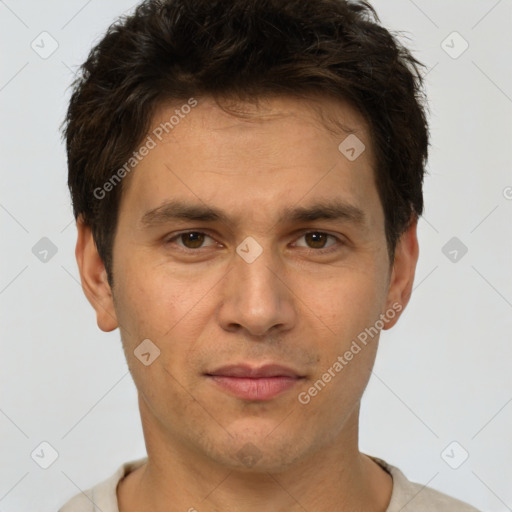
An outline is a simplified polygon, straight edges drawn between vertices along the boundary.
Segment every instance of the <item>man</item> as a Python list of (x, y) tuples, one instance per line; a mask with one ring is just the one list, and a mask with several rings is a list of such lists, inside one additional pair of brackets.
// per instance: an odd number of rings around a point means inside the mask
[(84, 292), (95, 310), (99, 327), (106, 332), (119, 328), (127, 361), (136, 385), (148, 457), (124, 464), (111, 478), (69, 501), (60, 512), (288, 511), (469, 512), (473, 507), (407, 480), (397, 467), (358, 451), (359, 404), (371, 373), (381, 330), (393, 327), (410, 298), (418, 256), (417, 221), (423, 210), (422, 185), (428, 146), (428, 131), (421, 93), (419, 63), (382, 27), (368, 3), (339, 0), (162, 0), (142, 2), (134, 14), (115, 24), (92, 51), (75, 85), (66, 121), (70, 187), (78, 229), (76, 254)]

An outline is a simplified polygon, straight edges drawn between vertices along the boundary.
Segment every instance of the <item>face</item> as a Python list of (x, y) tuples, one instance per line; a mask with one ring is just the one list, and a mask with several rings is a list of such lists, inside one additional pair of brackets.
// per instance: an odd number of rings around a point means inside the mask
[(304, 460), (347, 435), (347, 425), (356, 419), (359, 402), (368, 381), (375, 356), (380, 329), (392, 327), (408, 300), (418, 253), (413, 226), (397, 248), (397, 264), (391, 269), (387, 251), (383, 211), (374, 181), (372, 145), (362, 118), (350, 106), (322, 99), (318, 105), (350, 127), (366, 148), (354, 161), (337, 149), (348, 133), (327, 131), (310, 102), (275, 97), (256, 106), (242, 105), (249, 115), (242, 118), (226, 113), (212, 101), (203, 99), (167, 133), (153, 132), (172, 116), (177, 106), (160, 108), (149, 134), (156, 143), (125, 180), (113, 250), (114, 285), (111, 291), (86, 227), (81, 225), (77, 253), (86, 292), (96, 309), (100, 327), (107, 331), (119, 326), (128, 364), (137, 387), (145, 434), (165, 446), (176, 446), (227, 467), (277, 471)]

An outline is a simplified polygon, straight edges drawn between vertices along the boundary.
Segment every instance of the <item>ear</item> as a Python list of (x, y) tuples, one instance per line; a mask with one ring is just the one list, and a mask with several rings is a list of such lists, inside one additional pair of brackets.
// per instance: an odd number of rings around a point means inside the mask
[(110, 332), (118, 326), (111, 289), (107, 279), (107, 273), (94, 241), (91, 228), (83, 222), (81, 216), (77, 221), (77, 225), (78, 235), (75, 253), (80, 275), (83, 290), (90, 303), (96, 311), (97, 323), (100, 329), (106, 332)]
[(417, 237), (417, 218), (414, 218), (408, 228), (402, 235), (397, 244), (393, 264), (386, 304), (386, 310), (392, 309), (401, 312), (387, 322), (383, 329), (386, 330), (394, 326), (397, 322), (401, 314), (406, 307), (411, 296), (417, 262), (419, 254), (419, 247)]

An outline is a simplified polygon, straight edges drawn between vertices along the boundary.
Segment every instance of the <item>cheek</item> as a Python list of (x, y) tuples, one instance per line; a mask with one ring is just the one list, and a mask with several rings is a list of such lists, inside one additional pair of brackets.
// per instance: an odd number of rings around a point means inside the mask
[(139, 343), (144, 339), (149, 338), (159, 344), (157, 340), (161, 338), (165, 332), (172, 328), (174, 318), (178, 317), (180, 312), (180, 298), (183, 294), (183, 290), (175, 286), (170, 286), (166, 280), (157, 279), (154, 272), (149, 271), (142, 265), (138, 265), (134, 262), (130, 264), (118, 265), (114, 290), (116, 313), (124, 341), (131, 346)]
[(332, 338), (338, 335), (338, 348), (351, 337), (356, 336), (362, 330), (374, 324), (378, 318), (385, 300), (385, 287), (380, 285), (381, 277), (377, 269), (369, 264), (366, 268), (370, 270), (363, 270), (359, 267), (347, 267), (339, 270), (328, 278), (314, 281), (309, 275), (299, 279), (295, 284), (294, 290), (300, 299), (305, 314)]
[(214, 313), (214, 306), (210, 298), (215, 294), (215, 286), (219, 279), (216, 273), (191, 271), (184, 273), (168, 264), (149, 264), (134, 259), (119, 266), (119, 278), (115, 287), (116, 305), (116, 313), (125, 342), (130, 346), (135, 345), (148, 338), (155, 342), (160, 348), (175, 355), (185, 347), (191, 351), (199, 334)]

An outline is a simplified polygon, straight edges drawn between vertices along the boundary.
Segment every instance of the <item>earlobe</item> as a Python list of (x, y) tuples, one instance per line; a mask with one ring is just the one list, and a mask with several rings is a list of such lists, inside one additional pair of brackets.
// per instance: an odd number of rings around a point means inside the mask
[(106, 269), (97, 249), (90, 226), (86, 225), (80, 217), (77, 222), (78, 237), (75, 252), (83, 290), (88, 300), (96, 311), (97, 323), (100, 329), (106, 332), (114, 330), (118, 325), (114, 305), (111, 287), (108, 282)]
[(386, 311), (390, 309), (401, 312), (386, 324), (384, 330), (390, 329), (396, 324), (401, 314), (406, 307), (411, 296), (416, 267), (419, 255), (419, 246), (417, 238), (417, 217), (411, 223), (407, 230), (403, 233), (396, 247), (394, 261), (390, 281), (386, 305)]

